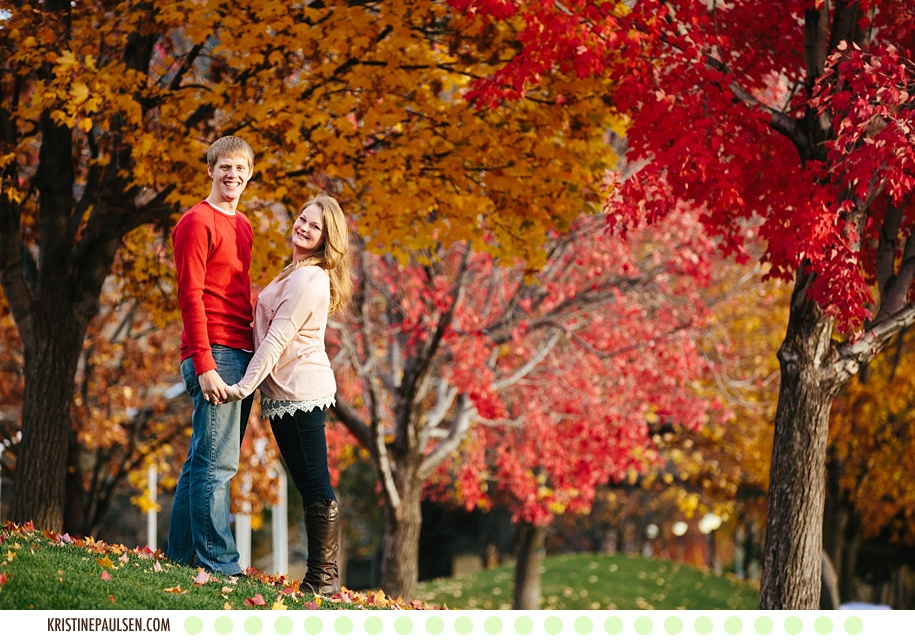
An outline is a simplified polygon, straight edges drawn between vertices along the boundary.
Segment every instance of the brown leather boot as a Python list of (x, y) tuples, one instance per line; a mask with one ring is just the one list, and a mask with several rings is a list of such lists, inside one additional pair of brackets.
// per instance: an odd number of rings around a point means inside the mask
[(339, 512), (337, 500), (323, 500), (306, 507), (305, 514), (307, 542), (308, 548), (306, 573), (301, 584), (304, 591), (307, 587), (316, 594), (326, 596), (338, 593), (340, 589), (337, 564), (339, 529)]

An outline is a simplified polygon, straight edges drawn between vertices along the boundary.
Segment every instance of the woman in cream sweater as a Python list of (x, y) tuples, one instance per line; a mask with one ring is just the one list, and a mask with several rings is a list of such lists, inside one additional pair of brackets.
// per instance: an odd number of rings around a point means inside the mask
[(348, 248), (348, 229), (342, 209), (335, 199), (322, 193), (303, 205), (292, 228), (293, 259), (258, 296), (253, 323), (255, 352), (242, 379), (228, 388), (228, 401), (247, 397), (259, 388), (261, 392), (261, 415), (269, 420), (280, 451), (303, 501), (308, 545), (307, 570), (301, 586), (321, 595), (339, 592), (337, 557), (339, 525), (338, 503), (330, 482), (324, 426), (325, 410), (334, 403), (336, 384), (324, 343), (328, 315), (344, 308), (352, 295)]

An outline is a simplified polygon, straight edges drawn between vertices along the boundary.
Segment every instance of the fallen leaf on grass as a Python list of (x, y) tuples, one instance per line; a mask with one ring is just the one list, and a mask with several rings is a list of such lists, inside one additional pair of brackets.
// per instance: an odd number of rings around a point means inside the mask
[(113, 603), (115, 603), (115, 599), (116, 600), (114, 595), (109, 595), (109, 600)]
[(127, 552), (125, 551), (119, 558), (119, 563), (120, 561), (123, 565), (124, 564), (128, 563), (129, 559)]
[(163, 569), (159, 561), (156, 561), (153, 567), (153, 568), (155, 572), (159, 572), (163, 571)]
[(281, 594), (277, 599), (272, 605), (271, 610), (287, 610), (288, 606), (283, 603), (283, 597)]
[(320, 608), (320, 602), (316, 601), (312, 602), (307, 602), (304, 604), (304, 608), (310, 610), (316, 610)]
[(231, 610), (233, 609), (230, 603), (229, 602), (225, 602), (223, 606), (223, 609), (226, 610)]
[(182, 589), (180, 585), (176, 585), (175, 587), (165, 588), (164, 587), (163, 591), (168, 593), (185, 594), (188, 592)]
[(111, 577), (107, 571), (108, 570), (103, 570), (101, 577), (102, 580), (109, 581), (111, 580)]
[(266, 602), (261, 594), (257, 593), (253, 598), (248, 598), (245, 600), (245, 604), (251, 606), (265, 606)]
[(193, 582), (196, 585), (202, 585), (207, 583), (210, 579), (209, 574), (202, 568), (200, 568), (198, 573)]
[(107, 568), (113, 567), (113, 563), (107, 555), (102, 558), (100, 558), (96, 561), (98, 565)]
[(58, 570), (57, 573), (57, 577), (59, 581), (59, 582), (63, 583), (64, 570)]
[(7, 575), (6, 573), (2, 573), (1, 575), (0, 573), (0, 586), (3, 586), (7, 584)]

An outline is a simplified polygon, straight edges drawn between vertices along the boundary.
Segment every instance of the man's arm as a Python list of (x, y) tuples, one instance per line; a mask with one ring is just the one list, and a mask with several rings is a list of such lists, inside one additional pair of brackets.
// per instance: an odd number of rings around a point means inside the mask
[(226, 400), (226, 385), (217, 371), (209, 342), (203, 298), (208, 255), (212, 231), (196, 216), (191, 215), (181, 220), (174, 230), (173, 240), (178, 288), (178, 302), (190, 355), (192, 359), (205, 400), (214, 403)]

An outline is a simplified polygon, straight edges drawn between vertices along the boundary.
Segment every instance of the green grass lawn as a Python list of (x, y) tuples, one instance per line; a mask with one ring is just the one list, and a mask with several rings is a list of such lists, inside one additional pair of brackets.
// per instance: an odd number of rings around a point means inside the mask
[[(696, 567), (653, 558), (588, 553), (548, 556), (544, 559), (542, 576), (542, 610), (650, 610), (654, 609), (725, 610), (756, 609), (758, 604), (758, 585), (729, 574), (718, 575)], [(450, 609), (512, 609), (514, 566), (505, 566), (484, 570), (462, 578), (446, 578), (420, 583), (417, 598), (432, 605), (446, 605)]]
[(85, 610), (123, 609), (138, 610), (174, 610), (355, 609), (409, 609), (423, 606), (389, 600), (379, 593), (358, 593), (345, 591), (331, 598), (317, 598), (297, 592), (297, 583), (282, 576), (273, 576), (250, 571), (246, 577), (234, 578), (217, 574), (209, 574), (168, 562), (161, 553), (88, 539), (80, 539), (8, 525), (0, 531), (0, 609)]
[[(298, 593), (297, 583), (284, 576), (263, 574), (252, 570), (243, 579), (204, 573), (166, 561), (160, 553), (87, 539), (80, 539), (9, 525), (0, 530), (0, 609), (83, 610), (157, 610), (372, 609), (511, 609), (514, 567), (508, 566), (482, 571), (464, 578), (442, 579), (419, 584), (417, 598), (409, 602), (389, 598), (380, 592), (353, 592), (345, 589), (335, 597), (318, 599)], [(576, 554), (546, 557), (542, 577), (543, 609), (756, 609), (758, 588), (745, 581), (662, 560), (594, 554)]]

